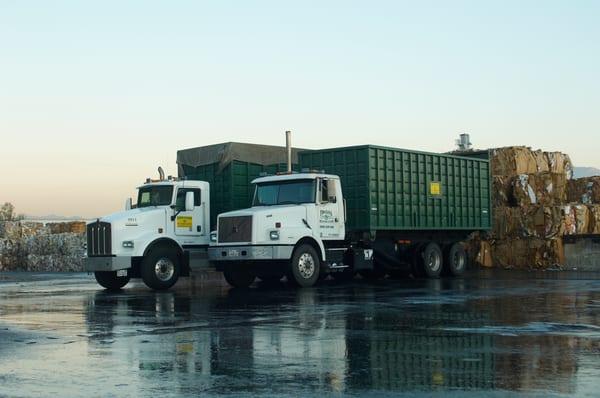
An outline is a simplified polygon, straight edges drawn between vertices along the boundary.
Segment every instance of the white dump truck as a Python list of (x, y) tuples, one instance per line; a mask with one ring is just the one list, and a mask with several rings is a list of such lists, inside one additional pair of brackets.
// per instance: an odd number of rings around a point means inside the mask
[(108, 289), (115, 290), (125, 286), (131, 278), (141, 278), (151, 288), (161, 290), (170, 288), (181, 276), (188, 276), (192, 268), (208, 268), (207, 250), (211, 228), (215, 228), (217, 213), (247, 207), (252, 201), (251, 181), (263, 172), (277, 172), (291, 155), (295, 163), (298, 151), (282, 147), (228, 142), (200, 147), (184, 149), (177, 152), (178, 178), (166, 177), (159, 168), (160, 179), (156, 180), (147, 179), (138, 189), (137, 201), (134, 205), (128, 200), (126, 210), (97, 219), (87, 225), (87, 257), (85, 261), (85, 270), (94, 273), (99, 284)]
[(129, 199), (125, 211), (112, 214), (87, 224), (87, 256), (84, 262), (84, 269), (89, 272), (93, 272), (98, 283), (107, 289), (114, 290), (119, 289), (126, 285), (132, 277), (141, 277), (146, 285), (154, 289), (161, 290), (170, 288), (180, 277), (189, 275), (191, 263), (196, 262), (200, 265), (207, 262), (206, 250), (209, 242), (210, 202), (210, 188), (208, 182), (179, 180), (174, 178), (164, 179), (161, 173), (161, 180), (149, 180), (139, 188), (135, 207)]
[(488, 231), (491, 227), (491, 197), (489, 160), (479, 158), (430, 153), (370, 145), (304, 151), (299, 154), (300, 173), (289, 172), (254, 179), (255, 191), (252, 208), (219, 214), (216, 232), (211, 233), (210, 260), (233, 287), (248, 287), (257, 277), (263, 280), (280, 279), (285, 275), (289, 281), (301, 286), (312, 286), (322, 276), (330, 273), (337, 278), (352, 278), (356, 272), (366, 278), (411, 274), (437, 279), (442, 273), (459, 277), (465, 272), (468, 259), (463, 243), (473, 232)]

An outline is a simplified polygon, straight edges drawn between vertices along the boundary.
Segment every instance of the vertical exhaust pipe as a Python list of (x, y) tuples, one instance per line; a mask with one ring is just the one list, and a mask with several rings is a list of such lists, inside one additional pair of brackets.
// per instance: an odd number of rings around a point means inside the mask
[(286, 131), (286, 151), (287, 169), (287, 173), (291, 173), (292, 171), (292, 158), (291, 137), (291, 131)]

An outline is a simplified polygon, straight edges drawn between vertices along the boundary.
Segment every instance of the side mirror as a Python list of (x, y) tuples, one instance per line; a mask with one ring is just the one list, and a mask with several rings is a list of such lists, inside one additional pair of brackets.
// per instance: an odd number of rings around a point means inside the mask
[(332, 203), (336, 203), (337, 201), (337, 200), (336, 196), (330, 196), (329, 198), (329, 202)]
[(125, 210), (127, 211), (132, 209), (132, 200), (131, 198), (127, 198), (126, 201), (125, 206)]
[(194, 204), (194, 193), (192, 192), (187, 192), (185, 198), (185, 211), (193, 211), (195, 207)]

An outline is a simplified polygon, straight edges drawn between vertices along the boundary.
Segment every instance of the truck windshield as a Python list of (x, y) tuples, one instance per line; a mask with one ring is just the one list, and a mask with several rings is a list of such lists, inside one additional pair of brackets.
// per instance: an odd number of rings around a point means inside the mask
[(138, 194), (137, 207), (139, 208), (153, 206), (163, 206), (170, 205), (172, 201), (173, 186), (169, 185), (157, 185), (155, 186), (151, 186), (143, 187), (139, 189)]
[(315, 203), (315, 180), (310, 179), (308, 180), (298, 180), (273, 182), (258, 184), (256, 190), (253, 206), (266, 206), (290, 204)]

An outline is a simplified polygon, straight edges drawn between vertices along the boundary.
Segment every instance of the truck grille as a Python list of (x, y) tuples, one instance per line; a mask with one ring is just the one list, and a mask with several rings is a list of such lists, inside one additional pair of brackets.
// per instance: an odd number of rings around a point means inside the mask
[(250, 242), (252, 238), (252, 216), (236, 216), (232, 217), (223, 217), (219, 218), (218, 233), (218, 239), (219, 243), (242, 242)]
[(111, 223), (96, 221), (98, 222), (91, 223), (87, 225), (87, 252), (88, 256), (111, 256)]

